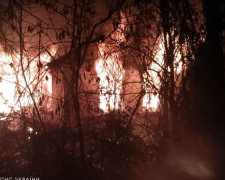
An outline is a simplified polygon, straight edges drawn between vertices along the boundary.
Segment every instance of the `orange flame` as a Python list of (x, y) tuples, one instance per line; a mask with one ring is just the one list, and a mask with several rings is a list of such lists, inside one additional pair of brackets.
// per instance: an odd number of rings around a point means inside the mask
[(101, 79), (99, 80), (100, 98), (100, 106), (99, 104), (100, 109), (104, 111), (105, 112), (109, 112), (110, 110), (119, 109), (120, 105), (120, 94), (122, 90), (122, 85), (123, 73), (124, 71), (122, 67), (122, 63), (120, 59), (119, 60), (119, 55), (120, 54), (116, 53), (109, 55), (109, 56), (105, 54), (104, 49), (105, 51), (105, 44), (103, 43), (99, 45), (100, 57), (95, 66), (97, 72), (97, 76)]
[[(143, 98), (143, 104), (142, 104), (145, 109), (152, 111), (156, 111), (158, 107), (160, 101), (159, 98), (159, 94), (155, 91), (157, 90), (153, 90), (154, 92), (155, 93), (151, 92), (151, 84), (149, 87), (148, 84), (150, 81), (154, 85), (156, 89), (159, 89), (161, 84), (160, 79), (158, 75), (162, 70), (161, 66), (162, 67), (164, 62), (164, 58), (165, 48), (163, 40), (160, 40), (159, 44), (154, 60), (151, 64), (149, 69), (146, 71), (148, 72), (143, 74), (144, 80), (144, 87), (146, 91), (146, 93)], [(179, 50), (177, 50), (173, 53), (175, 53), (175, 57), (174, 66), (176, 75), (179, 75), (181, 72), (183, 64), (181, 60), (180, 62), (181, 56), (181, 54)], [(167, 70), (170, 71), (170, 69)]]
[(156, 111), (158, 107), (159, 103), (159, 94), (154, 89), (155, 93), (151, 92), (151, 91), (150, 85), (148, 88), (147, 83), (152, 82), (153, 85), (154, 83), (155, 88), (158, 89), (160, 88), (160, 79), (158, 75), (159, 72), (160, 74), (161, 69), (162, 64), (163, 66), (163, 57), (165, 49), (164, 50), (163, 42), (160, 42), (159, 45), (158, 49), (155, 56), (154, 60), (151, 64), (149, 69), (146, 71), (148, 72), (143, 74), (144, 80), (144, 86), (146, 93), (143, 98), (143, 107), (151, 111)]
[[(28, 57), (23, 57), (24, 75), (23, 75), (21, 66), (20, 61), (20, 56), (17, 54), (11, 56), (4, 52), (0, 46), (0, 71), (1, 69), (0, 76), (0, 112), (6, 113), (10, 113), (12, 111), (19, 111), (21, 107), (25, 107), (33, 104), (30, 98), (30, 94), (26, 86), (25, 80), (27, 81), (29, 88), (33, 94), (32, 94), (37, 100), (37, 92), (41, 92), (43, 94), (50, 95), (52, 92), (52, 78), (49, 72), (45, 71), (38, 75), (37, 59), (32, 60), (34, 61), (29, 61)], [(41, 54), (40, 58), (43, 65), (44, 64), (50, 61), (51, 57), (49, 54)], [(50, 51), (51, 55), (54, 56), (56, 52), (57, 48), (53, 46)], [(48, 81), (43, 77), (48, 74)], [(36, 84), (39, 86), (35, 89)], [(47, 107), (49, 106), (47, 103)]]

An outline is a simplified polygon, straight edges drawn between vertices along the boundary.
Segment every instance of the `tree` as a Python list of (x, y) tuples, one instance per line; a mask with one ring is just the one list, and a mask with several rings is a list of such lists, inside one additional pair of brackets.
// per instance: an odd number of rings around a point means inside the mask
[[(22, 100), (22, 95), (30, 97), (34, 108), (33, 115), (33, 127), (35, 127), (36, 119), (41, 125), (41, 131), (61, 150), (60, 143), (57, 143), (53, 137), (49, 135), (49, 130), (47, 127), (47, 123), (43, 121), (44, 116), (41, 105), (43, 104), (43, 97), (47, 98), (45, 94), (39, 93), (41, 89), (39, 89), (43, 79), (47, 81), (49, 77), (45, 68), (48, 62), (43, 62), (41, 54), (46, 53), (49, 58), (54, 58), (55, 53), (52, 53), (49, 47), (53, 45), (57, 45), (59, 49), (58, 53), (62, 50), (67, 53), (68, 59), (65, 59), (63, 63), (67, 63), (68, 73), (64, 73), (62, 67), (60, 67), (64, 80), (67, 84), (68, 92), (65, 103), (71, 112), (67, 117), (72, 119), (73, 122), (66, 127), (73, 125), (72, 131), (78, 134), (78, 138), (80, 151), (80, 161), (82, 165), (83, 175), (86, 176), (87, 174), (84, 136), (80, 105), (80, 70), (87, 56), (88, 50), (91, 44), (96, 43), (100, 41), (104, 41), (105, 37), (100, 32), (102, 25), (106, 23), (124, 2), (124, 1), (113, 2), (108, 2), (107, 12), (98, 17), (95, 10), (96, 8), (96, 1), (68, 1), (67, 5), (64, 2), (56, 1), (21, 1), (10, 2), (6, 3), (6, 7), (11, 9), (9, 16), (9, 22), (4, 22), (4, 27), (11, 27), (12, 33), (16, 38), (11, 41), (9, 36), (5, 35), (6, 42), (11, 42), (9, 50), (13, 53), (18, 53), (18, 68), (20, 74), (16, 77), (22, 76), (22, 82), (25, 83), (23, 89), (18, 88), (18, 92), (24, 92), (18, 100)], [(39, 7), (38, 11), (46, 14), (49, 19), (45, 20), (38, 16), (34, 10), (35, 7)], [(62, 24), (58, 26), (52, 16), (56, 16), (61, 20)], [(36, 67), (36, 72), (32, 72), (31, 78), (27, 76), (31, 72), (31, 65)], [(52, 37), (52, 32), (55, 32), (56, 38)], [(30, 34), (35, 38), (33, 42)], [(15, 48), (17, 44), (19, 48)], [(38, 48), (38, 52), (34, 50)], [(67, 121), (67, 119), (63, 119), (63, 121)], [(33, 131), (36, 132), (36, 127)], [(18, 80), (16, 84), (20, 83)]]
[[(148, 173), (139, 175), (139, 170), (149, 162), (153, 163), (160, 160), (155, 157), (158, 152), (162, 158), (178, 141), (184, 139), (186, 130), (199, 125), (203, 127), (203, 121), (208, 118), (209, 128), (215, 113), (218, 120), (215, 127), (222, 124), (222, 115), (223, 79), (221, 65), (223, 53), (220, 39), (221, 29), (216, 26), (220, 23), (211, 19), (217, 19), (218, 9), (212, 8), (214, 4), (204, 0), (205, 22), (201, 21), (203, 15), (198, 15), (195, 4), (186, 0), (138, 1), (121, 0), (115, 1), (85, 0), (67, 0), (66, 2), (58, 0), (17, 0), (1, 2), (1, 25), (0, 34), (2, 49), (2, 57), (7, 57), (0, 63), (2, 70), (7, 66), (6, 71), (2, 71), (0, 81), (9, 81), (15, 83), (13, 87), (16, 99), (14, 111), (1, 113), (1, 119), (5, 119), (4, 135), (0, 136), (4, 141), (2, 150), (7, 149), (14, 150), (10, 143), (6, 146), (10, 134), (15, 141), (17, 132), (11, 132), (6, 124), (16, 118), (21, 123), (17, 145), (22, 148), (16, 149), (17, 153), (23, 152), (21, 159), (27, 162), (27, 167), (33, 167), (29, 172), (40, 173), (49, 177), (56, 178), (44, 171), (45, 167), (60, 176), (67, 173), (67, 178), (75, 178), (88, 179), (94, 174), (93, 178), (107, 178), (111, 176), (122, 179), (130, 177), (129, 170), (135, 176), (148, 179)], [(197, 110), (200, 101), (204, 100), (204, 96), (199, 96), (208, 79), (210, 83), (205, 94), (210, 101), (204, 106), (200, 105), (200, 111)], [(50, 93), (49, 82), (54, 84), (54, 92)], [(200, 50), (209, 50), (206, 57)], [(16, 158), (12, 153), (8, 153), (12, 158), (16, 163)], [(114, 161), (115, 154), (119, 157), (119, 161)], [(7, 80), (9, 71), (13, 78)], [(195, 124), (197, 116), (202, 120)], [(205, 114), (201, 111), (212, 109)], [(216, 63), (211, 61), (215, 55)], [(210, 98), (216, 92), (216, 98)], [(199, 78), (193, 77), (196, 73)], [(41, 161), (36, 157), (42, 157)], [(0, 98), (5, 96), (1, 93)]]

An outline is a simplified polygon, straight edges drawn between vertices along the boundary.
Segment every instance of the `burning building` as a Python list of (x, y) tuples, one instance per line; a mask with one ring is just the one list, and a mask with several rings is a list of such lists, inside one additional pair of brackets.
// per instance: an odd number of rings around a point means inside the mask
[[(159, 104), (159, 93), (157, 92), (160, 87), (160, 82), (159, 77), (157, 77), (161, 70), (163, 54), (163, 47), (159, 47), (156, 53), (155, 63), (152, 62), (147, 69), (149, 70), (145, 73), (141, 73), (135, 58), (132, 54), (130, 54), (116, 50), (119, 45), (112, 42), (106, 39), (105, 42), (98, 42), (88, 47), (85, 60), (79, 70), (79, 95), (82, 113), (84, 116), (105, 114), (111, 111), (121, 111), (134, 109), (138, 101), (140, 101), (138, 105), (138, 112), (146, 112), (146, 110), (150, 112), (157, 112)], [(52, 75), (52, 88), (53, 90), (52, 95), (56, 101), (65, 104), (71, 101), (71, 89), (70, 85), (71, 79), (71, 70), (70, 59), (76, 61), (74, 53), (69, 53), (59, 58), (54, 60), (47, 65)], [(124, 39), (123, 34), (116, 31), (112, 36), (119, 38), (119, 43), (123, 43)], [(56, 105), (53, 111), (58, 113), (59, 107), (60, 106)], [(154, 83), (156, 87), (154, 91), (150, 83)], [(52, 103), (56, 104), (60, 103)]]
[[(178, 97), (179, 91), (178, 87), (181, 80), (181, 76), (185, 75), (185, 71), (186, 61), (184, 58), (181, 62), (181, 54), (185, 56), (185, 47), (173, 46), (171, 51), (175, 56), (172, 64), (168, 64), (165, 60), (169, 47), (168, 40), (175, 44), (179, 41), (178, 35), (171, 40), (171, 37), (175, 34), (166, 35), (157, 33), (158, 29), (157, 25), (160, 19), (157, 19), (157, 12), (154, 5), (149, 5), (145, 12), (141, 12), (136, 6), (123, 7), (119, 2), (114, 2), (110, 5), (101, 1), (101, 3), (82, 4), (77, 4), (77, 17), (73, 17), (72, 8), (65, 9), (62, 4), (58, 7), (64, 14), (53, 15), (51, 10), (39, 8), (43, 17), (44, 13), (48, 19), (33, 25), (32, 23), (38, 13), (28, 8), (24, 10), (24, 17), (29, 9), (32, 17), (26, 16), (27, 24), (22, 22), (21, 27), (26, 27), (27, 31), (23, 32), (24, 38), (19, 37), (18, 42), (25, 42), (26, 50), (20, 45), (21, 49), (10, 58), (2, 50), (2, 63), (7, 65), (7, 73), (3, 71), (2, 78), (4, 81), (1, 85), (7, 82), (12, 93), (3, 88), (1, 94), (1, 103), (7, 106), (3, 112), (8, 112), (11, 110), (21, 110), (20, 108), (31, 106), (35, 107), (35, 112), (41, 111), (44, 116), (45, 121), (59, 122), (59, 119), (68, 119), (69, 116), (76, 120), (73, 107), (79, 103), (78, 108), (82, 118), (103, 115), (112, 112), (125, 112), (133, 117), (133, 114), (149, 114), (155, 119), (161, 107), (161, 95), (167, 102), (168, 94), (172, 94), (168, 91), (168, 87), (173, 85), (173, 98)], [(97, 14), (86, 9), (89, 6), (102, 13)], [(70, 20), (74, 18), (79, 18), (83, 21), (69, 21), (66, 25), (64, 19)], [(54, 30), (56, 35), (55, 42), (51, 36)], [(27, 36), (27, 32), (36, 37), (33, 39)], [(32, 55), (27, 52), (33, 52)], [(56, 8), (52, 4), (51, 7)], [(15, 96), (11, 96), (14, 92)], [(55, 28), (48, 28), (52, 26)], [(35, 51), (37, 48), (39, 52)], [(12, 75), (7, 74), (11, 72)]]
[[(90, 171), (95, 170), (104, 173), (113, 169), (116, 178), (118, 174), (123, 175), (130, 171), (132, 165), (132, 172), (139, 164), (141, 155), (144, 159), (140, 166), (141, 168), (153, 162), (157, 152), (162, 153), (170, 144), (170, 140), (179, 140), (178, 136), (182, 134), (192, 118), (189, 114), (197, 115), (191, 112), (199, 105), (193, 101), (191, 89), (197, 89), (191, 85), (191, 76), (194, 62), (202, 58), (200, 50), (205, 43), (204, 36), (208, 33), (200, 28), (202, 20), (194, 10), (195, 6), (191, 1), (158, 1), (92, 0), (69, 0), (63, 1), (33, 0), (12, 0), (5, 2), (0, 2), (0, 15), (9, 11), (8, 16), (1, 19), (0, 34), (1, 45), (0, 52), (0, 111), (1, 129), (5, 129), (4, 133), (0, 134), (0, 138), (6, 142), (7, 132), (19, 134), (16, 147), (25, 147), (15, 151), (12, 147), (12, 157), (22, 154), (21, 167), (25, 163), (39, 166), (43, 164), (55, 164), (59, 167), (66, 165), (64, 171), (71, 165), (73, 170), (77, 168), (82, 169), (82, 174), (90, 166)], [(186, 169), (190, 163), (186, 158), (180, 157), (176, 159), (171, 156), (169, 161), (182, 165), (184, 172), (199, 176), (193, 169)], [(213, 174), (196, 159), (198, 172), (204, 167), (202, 171), (203, 176), (209, 176)], [(9, 131), (8, 126), (11, 122), (20, 127), (19, 131)], [(37, 158), (45, 160), (41, 164)], [(0, 159), (9, 159), (0, 155)], [(208, 77), (200, 72), (202, 77)], [(121, 161), (115, 162), (116, 157)], [(158, 152), (158, 147), (162, 147)]]

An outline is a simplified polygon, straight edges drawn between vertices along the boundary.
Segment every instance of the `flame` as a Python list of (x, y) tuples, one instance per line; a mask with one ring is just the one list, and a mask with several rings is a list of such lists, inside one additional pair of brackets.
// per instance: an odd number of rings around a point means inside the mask
[[(162, 70), (161, 66), (162, 67), (164, 62), (164, 58), (165, 48), (164, 43), (162, 39), (160, 39), (159, 44), (154, 60), (151, 64), (149, 68), (146, 73), (143, 74), (144, 82), (144, 86), (146, 93), (143, 98), (143, 102), (142, 104), (145, 109), (152, 111), (156, 111), (158, 107), (160, 101), (159, 99), (159, 95), (157, 92), (157, 91), (160, 87), (161, 83), (160, 81), (159, 74)], [(175, 73), (177, 76), (181, 73), (183, 64), (181, 60), (180, 62), (181, 56), (181, 54), (179, 50), (177, 48), (174, 53), (175, 54), (175, 58), (174, 65)], [(150, 88), (153, 84), (155, 87), (155, 89)], [(151, 82), (151, 84), (150, 85), (147, 83)], [(170, 72), (170, 69), (167, 70)]]
[(97, 76), (99, 77), (100, 100), (100, 104), (99, 105), (100, 109), (104, 111), (105, 112), (109, 112), (110, 110), (119, 109), (120, 105), (120, 94), (122, 90), (122, 84), (123, 74), (124, 70), (123, 69), (121, 60), (119, 59), (119, 55), (120, 54), (116, 53), (110, 55), (106, 55), (104, 50), (106, 49), (105, 44), (103, 43), (99, 45), (100, 57), (96, 62), (95, 67), (97, 72)]
[[(153, 111), (156, 111), (158, 107), (159, 103), (159, 95), (156, 90), (160, 88), (160, 79), (158, 75), (159, 72), (160, 74), (161, 69), (162, 64), (163, 66), (163, 58), (165, 50), (164, 47), (163, 42), (161, 41), (157, 50), (154, 60), (151, 64), (149, 69), (146, 71), (148, 72), (143, 74), (144, 82), (144, 86), (146, 93), (143, 98), (143, 102), (142, 105), (145, 109)], [(155, 92), (151, 92), (151, 85), (148, 85), (149, 82), (154, 85), (156, 89), (152, 90)]]
[[(105, 42), (99, 45), (100, 57), (96, 63), (95, 67), (97, 72), (98, 77), (100, 78), (99, 82), (100, 88), (100, 107), (104, 112), (108, 112), (111, 110), (119, 108), (120, 98), (120, 94), (122, 90), (122, 84), (124, 69), (123, 71), (122, 63), (119, 59), (119, 53), (115, 53), (107, 56), (107, 49)], [(160, 75), (162, 71), (162, 67), (164, 63), (164, 56), (165, 50), (164, 43), (162, 39), (160, 39), (159, 43), (154, 59), (151, 63), (146, 73), (143, 74), (143, 80), (144, 82), (143, 87), (146, 93), (143, 98), (142, 105), (144, 109), (151, 111), (157, 111), (160, 102), (158, 90), (160, 89), (161, 84)], [(182, 69), (181, 54), (177, 49), (175, 52), (175, 57), (174, 66), (176, 75), (180, 74)], [(118, 36), (118, 31), (117, 34)]]
[[(100, 102), (99, 107), (104, 112), (108, 112), (112, 110), (119, 109), (121, 104), (120, 93), (121, 95), (122, 89), (122, 84), (124, 69), (123, 71), (122, 63), (120, 59), (120, 53), (116, 52), (113, 53), (109, 51), (113, 49), (113, 47), (107, 47), (106, 43), (101, 43), (98, 45), (100, 57), (96, 62), (95, 67), (99, 81), (100, 96), (99, 97)], [(111, 38), (115, 40), (118, 44), (125, 41), (126, 40), (124, 32), (125, 31), (126, 23), (126, 19), (125, 15), (121, 12), (120, 13), (120, 20), (118, 17), (118, 27), (114, 33), (112, 33)]]
[[(99, 45), (100, 57), (96, 64), (96, 68), (97, 74), (100, 79), (99, 81), (100, 89), (100, 107), (104, 112), (108, 112), (111, 110), (119, 108), (120, 96), (124, 70), (123, 70), (121, 61), (117, 59), (119, 59), (119, 54), (115, 53), (107, 56), (107, 49), (105, 42)], [(160, 39), (158, 45), (154, 59), (149, 66), (148, 70), (143, 75), (143, 80), (144, 82), (143, 87), (146, 93), (143, 98), (142, 105), (144, 109), (151, 111), (157, 111), (160, 102), (158, 90), (160, 89), (161, 83), (160, 76), (164, 62), (164, 57), (165, 49), (163, 39)], [(177, 76), (181, 73), (183, 64), (181, 60), (181, 55), (180, 51), (176, 49), (174, 53), (175, 53), (175, 57), (174, 64), (175, 75)], [(170, 70), (168, 67), (168, 73)], [(117, 34), (118, 36), (118, 31)]]
[[(46, 95), (49, 95), (49, 97), (52, 93), (52, 76), (50, 72), (46, 71), (44, 71), (45, 73), (44, 80), (43, 78), (42, 85), (42, 93)], [(49, 52), (52, 55), (50, 56), (48, 53), (42, 54), (41, 54), (40, 58), (42, 63), (47, 67), (46, 64), (50, 62), (51, 61), (51, 56), (54, 56), (55, 56), (56, 53), (58, 48), (56, 46), (52, 46)]]
[(15, 77), (13, 67), (12, 69), (13, 62), (12, 58), (2, 51), (2, 49), (0, 46), (0, 69), (1, 67), (0, 76), (0, 103), (1, 109), (0, 107), (0, 112), (4, 112), (6, 113), (10, 112), (14, 107), (16, 110), (19, 108), (14, 106), (14, 102), (15, 96), (14, 97), (16, 87), (15, 82), (16, 78)]
[[(122, 62), (120, 58), (120, 53), (116, 52), (109, 52), (112, 51), (114, 46), (110, 46), (110, 45), (107, 47), (106, 43), (101, 43), (98, 45), (100, 57), (96, 62), (95, 67), (99, 81), (100, 96), (99, 97), (100, 102), (99, 107), (104, 112), (109, 112), (109, 111), (121, 108), (121, 100), (120, 96), (122, 91), (122, 83), (124, 71), (122, 66)], [(119, 44), (127, 40), (125, 36), (124, 31), (126, 31), (126, 18), (124, 14), (125, 13), (120, 12), (120, 18), (117, 19), (118, 26), (116, 30), (111, 34), (111, 38), (113, 39)]]
[[(31, 95), (28, 90), (29, 88), (36, 101), (38, 98), (38, 93), (46, 94), (47, 95), (51, 95), (52, 91), (52, 77), (50, 73), (46, 71), (41, 72), (37, 66), (38, 61), (37, 58), (31, 61), (29, 56), (24, 56), (22, 60), (23, 60), (23, 65), (24, 73), (23, 75), (22, 68), (20, 61), (20, 56), (17, 54), (10, 55), (4, 52), (0, 46), (0, 49), (0, 96), (0, 112), (8, 114), (12, 111), (19, 111), (21, 107), (26, 107), (33, 104), (30, 97)], [(46, 53), (40, 55), (41, 63), (44, 64), (50, 62), (52, 56), (56, 54), (57, 47), (53, 46), (49, 51), (51, 56)], [(48, 80), (44, 79), (45, 75), (48, 75)], [(27, 81), (28, 87), (25, 86)]]

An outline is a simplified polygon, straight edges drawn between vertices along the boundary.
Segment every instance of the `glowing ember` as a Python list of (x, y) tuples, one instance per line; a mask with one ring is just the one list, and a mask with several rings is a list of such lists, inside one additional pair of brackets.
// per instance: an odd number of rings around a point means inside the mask
[(28, 126), (27, 130), (30, 134), (31, 133), (33, 132), (33, 128), (29, 127)]
[(120, 93), (122, 89), (122, 85), (121, 87), (123, 77), (123, 73), (124, 71), (122, 67), (122, 63), (120, 59), (119, 60), (119, 55), (116, 53), (109, 55), (108, 55), (104, 52), (105, 48), (105, 44), (103, 43), (99, 45), (100, 57), (95, 66), (97, 72), (97, 76), (99, 77), (100, 100), (100, 106), (99, 104), (100, 109), (104, 111), (104, 112), (108, 112), (111, 110), (118, 109), (120, 105)]
[[(29, 88), (31, 92), (33, 97), (37, 100), (38, 92), (40, 96), (40, 94), (51, 95), (52, 91), (52, 77), (47, 71), (39, 72), (42, 71), (37, 65), (39, 60), (35, 59), (31, 61), (28, 56), (23, 57), (23, 64), (24, 74), (22, 71), (22, 67), (20, 63), (20, 56), (17, 54), (10, 56), (2, 50), (0, 46), (0, 108), (0, 112), (6, 113), (10, 113), (12, 111), (19, 111), (21, 107), (25, 107), (33, 104), (30, 97)], [(50, 62), (51, 56), (47, 54), (41, 54), (40, 58), (42, 64), (47, 64), (45, 63)], [(52, 47), (50, 51), (51, 55), (54, 56), (56, 52), (57, 47)], [(49, 105), (47, 102), (47, 109)], [(26, 84), (27, 81), (27, 86)]]

